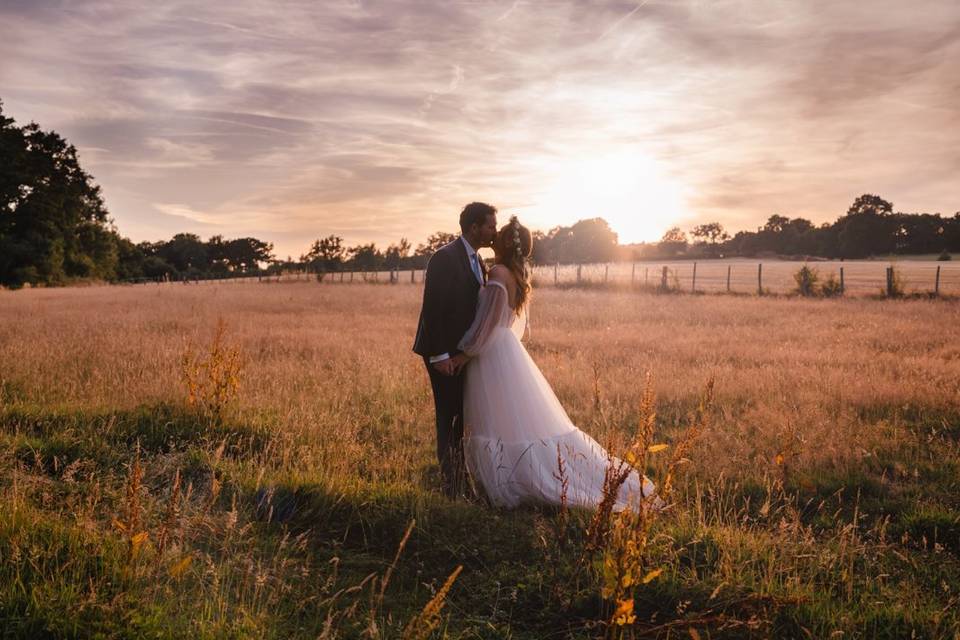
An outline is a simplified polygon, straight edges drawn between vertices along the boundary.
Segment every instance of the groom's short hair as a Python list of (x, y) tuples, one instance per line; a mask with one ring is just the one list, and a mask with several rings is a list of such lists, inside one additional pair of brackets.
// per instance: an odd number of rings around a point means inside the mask
[(459, 222), (462, 233), (466, 233), (473, 224), (483, 224), (488, 215), (497, 213), (497, 209), (491, 205), (481, 202), (472, 202), (464, 207), (460, 215)]

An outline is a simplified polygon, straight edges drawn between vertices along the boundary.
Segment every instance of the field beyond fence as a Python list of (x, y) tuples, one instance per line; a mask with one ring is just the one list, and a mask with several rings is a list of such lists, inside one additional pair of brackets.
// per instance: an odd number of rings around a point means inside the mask
[[(960, 263), (941, 263), (929, 261), (825, 261), (815, 262), (783, 261), (718, 260), (699, 262), (686, 261), (550, 265), (538, 265), (533, 268), (534, 287), (593, 287), (628, 288), (685, 293), (786, 295), (798, 292), (797, 273), (804, 267), (811, 269), (821, 284), (831, 279), (837, 288), (835, 295), (857, 296), (898, 295), (929, 295), (960, 296)], [(266, 273), (199, 280), (186, 279), (185, 282), (211, 282), (234, 283), (251, 281), (268, 282), (317, 281), (330, 284), (379, 283), (400, 284), (422, 284), (425, 272), (421, 269), (367, 270), (345, 270), (324, 272), (288, 271), (277, 274)], [(122, 284), (149, 284), (157, 280), (139, 279)], [(890, 279), (895, 274), (895, 285)]]

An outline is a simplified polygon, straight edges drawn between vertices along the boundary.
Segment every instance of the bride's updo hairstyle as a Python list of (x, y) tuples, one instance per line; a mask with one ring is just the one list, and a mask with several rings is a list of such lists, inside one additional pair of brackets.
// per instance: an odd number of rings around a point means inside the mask
[(508, 268), (513, 275), (518, 285), (516, 305), (516, 312), (519, 313), (529, 301), (531, 289), (530, 280), (531, 275), (527, 267), (527, 261), (533, 253), (532, 234), (528, 228), (520, 224), (516, 216), (511, 216), (509, 222), (500, 229), (495, 240), (495, 249), (499, 262)]

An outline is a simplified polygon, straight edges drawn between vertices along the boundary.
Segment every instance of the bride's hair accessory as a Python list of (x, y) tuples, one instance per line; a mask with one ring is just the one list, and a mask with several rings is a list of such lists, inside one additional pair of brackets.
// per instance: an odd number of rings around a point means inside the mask
[(529, 259), (532, 254), (532, 237), (530, 231), (520, 223), (516, 215), (512, 215), (507, 223), (498, 231), (496, 242), (496, 251), (502, 263), (512, 272), (515, 277), (518, 288), (515, 311), (519, 314), (529, 300), (530, 290), (530, 271), (531, 265)]
[(510, 223), (513, 230), (513, 242), (516, 255), (522, 262), (523, 256), (519, 228), (520, 230), (520, 224), (516, 215), (510, 217)]

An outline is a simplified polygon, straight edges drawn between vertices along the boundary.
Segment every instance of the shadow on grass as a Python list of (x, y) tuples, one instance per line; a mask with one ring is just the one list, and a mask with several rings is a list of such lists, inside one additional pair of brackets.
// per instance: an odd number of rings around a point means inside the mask
[[(372, 574), (383, 575), (392, 563), (409, 522), (417, 522), (396, 566), (382, 609), (402, 621), (415, 616), (457, 566), (465, 567), (449, 595), (445, 610), (453, 637), (595, 636), (606, 613), (595, 582), (585, 579), (576, 546), (559, 553), (550, 537), (556, 510), (532, 507), (501, 511), (473, 501), (449, 500), (428, 486), (373, 484), (351, 485), (351, 489), (296, 478), (259, 487), (254, 464), (233, 474), (213, 510), (219, 523), (233, 502), (254, 521), (249, 531), (262, 558), (288, 534), (304, 535), (310, 544), (292, 558), (310, 569), (311, 582), (295, 582), (298, 588), (313, 588), (335, 558), (339, 573), (335, 589), (357, 586)], [(667, 518), (660, 533), (677, 562), (659, 578), (641, 590), (635, 607), (639, 620), (683, 623), (690, 612), (716, 611), (745, 622), (754, 614), (772, 624), (756, 632), (741, 626), (725, 630), (719, 622), (702, 625), (712, 637), (802, 637), (834, 629), (869, 628), (873, 637), (902, 637), (916, 630), (932, 633), (938, 629), (933, 610), (846, 602), (831, 595), (832, 578), (825, 579), (824, 593), (806, 601), (803, 589), (782, 588), (781, 602), (771, 595), (760, 569), (744, 564), (741, 573), (714, 598), (725, 566), (741, 541), (770, 545), (762, 526), (755, 535), (736, 521), (685, 528)], [(25, 465), (39, 465), (48, 472), (85, 458), (118, 470), (128, 463), (138, 442), (145, 456), (217, 447), (224, 442), (224, 455), (242, 462), (266, 450), (271, 440), (265, 427), (240, 422), (210, 423), (175, 406), (158, 405), (125, 412), (90, 413), (17, 410), (0, 413), (0, 435)], [(918, 479), (908, 491), (883, 479), (882, 469), (865, 465), (840, 469), (817, 468), (793, 474), (785, 487), (803, 503), (832, 500), (833, 509), (801, 513), (807, 524), (824, 515), (823, 531), (837, 527), (836, 508), (846, 523), (854, 507), (870, 516), (891, 515), (890, 532), (956, 550), (960, 528), (958, 513), (947, 503), (938, 503)], [(114, 609), (116, 623), (106, 615), (87, 622), (77, 610), (83, 595), (72, 592), (94, 573), (107, 583), (116, 550), (100, 551), (106, 569), (72, 559), (75, 554), (91, 555), (89, 541), (80, 544), (42, 523), (34, 531), (41, 553), (65, 573), (31, 575), (29, 582), (41, 590), (49, 588), (50, 574), (63, 580), (55, 592), (66, 600), (43, 611), (31, 610), (34, 592), (17, 592), (5, 612), (21, 616), (42, 614), (48, 626), (61, 619), (66, 626), (50, 635), (69, 635), (68, 625), (109, 634), (138, 619), (159, 620), (179, 604), (161, 594), (151, 608), (136, 601), (137, 592)], [(951, 582), (957, 575), (942, 554), (931, 560), (914, 548), (901, 550), (911, 559), (872, 571), (855, 565), (862, 576), (885, 575), (904, 582), (904, 593), (918, 593), (942, 607), (932, 595), (941, 582)], [(316, 598), (300, 602), (297, 594), (273, 604), (263, 620), (279, 635), (306, 636), (325, 615)], [(763, 485), (744, 483), (718, 487), (718, 495), (760, 522), (759, 509), (766, 494)], [(173, 636), (185, 629), (157, 624), (150, 631)], [(23, 638), (42, 627), (22, 626)], [(210, 555), (218, 551), (213, 545), (197, 545)], [(573, 519), (582, 527), (585, 515), (578, 512)], [(730, 540), (731, 529), (743, 537)], [(777, 526), (771, 514), (767, 528)], [(369, 598), (363, 590), (360, 607)]]
[(602, 601), (590, 581), (583, 578), (579, 593), (562, 605), (556, 600), (554, 587), (562, 583), (573, 591), (573, 577), (578, 571), (573, 554), (562, 563), (549, 562), (545, 552), (544, 530), (557, 509), (530, 507), (507, 510), (490, 508), (478, 501), (452, 500), (436, 492), (425, 492), (413, 487), (373, 486), (350, 493), (339, 493), (319, 484), (300, 484), (293, 482), (244, 491), (244, 504), (251, 504), (261, 522), (296, 535), (308, 534), (312, 548), (320, 557), (337, 558), (342, 584), (360, 583), (367, 574), (382, 574), (394, 559), (408, 525), (415, 520), (414, 528), (401, 553), (386, 598), (386, 608), (409, 617), (416, 614), (433, 593), (458, 566), (464, 567), (445, 605), (458, 630), (469, 628), (471, 619), (487, 630), (479, 637), (498, 637), (509, 628), (518, 637), (542, 637), (543, 633), (580, 628), (600, 618)]
[(18, 459), (27, 466), (57, 472), (80, 460), (91, 461), (101, 468), (116, 469), (129, 461), (138, 445), (143, 455), (163, 454), (197, 448), (223, 446), (223, 455), (228, 458), (245, 459), (263, 451), (270, 441), (271, 433), (266, 426), (233, 421), (214, 422), (178, 405), (160, 404), (138, 407), (132, 410), (99, 412), (44, 410), (28, 408), (13, 408), (0, 412), (0, 437), (11, 443)]

